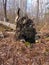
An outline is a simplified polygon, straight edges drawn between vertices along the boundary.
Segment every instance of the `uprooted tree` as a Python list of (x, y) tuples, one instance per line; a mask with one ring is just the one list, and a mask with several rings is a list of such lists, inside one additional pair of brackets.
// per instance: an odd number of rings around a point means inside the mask
[[(18, 15), (18, 18), (16, 24), (16, 40), (25, 39), (25, 41), (32, 42), (30, 43), (35, 43), (35, 41), (36, 29), (34, 28), (34, 24), (32, 20), (26, 15), (22, 17), (21, 16), (19, 17)], [(19, 13), (17, 14), (19, 15)], [(19, 9), (18, 10), (19, 12)]]

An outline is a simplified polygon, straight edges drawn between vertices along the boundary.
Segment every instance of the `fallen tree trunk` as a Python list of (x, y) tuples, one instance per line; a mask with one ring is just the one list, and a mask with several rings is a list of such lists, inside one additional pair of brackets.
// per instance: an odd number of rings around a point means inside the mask
[(8, 22), (0, 21), (0, 24), (2, 24), (14, 30), (16, 30), (16, 25)]

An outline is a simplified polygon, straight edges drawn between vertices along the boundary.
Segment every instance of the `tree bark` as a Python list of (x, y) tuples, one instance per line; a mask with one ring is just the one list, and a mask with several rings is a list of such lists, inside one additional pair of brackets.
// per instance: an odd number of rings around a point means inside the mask
[(4, 21), (7, 21), (7, 12), (6, 12), (7, 0), (3, 0), (3, 4), (4, 12)]
[(37, 0), (37, 16), (36, 19), (37, 17), (37, 22), (39, 22), (39, 0)]

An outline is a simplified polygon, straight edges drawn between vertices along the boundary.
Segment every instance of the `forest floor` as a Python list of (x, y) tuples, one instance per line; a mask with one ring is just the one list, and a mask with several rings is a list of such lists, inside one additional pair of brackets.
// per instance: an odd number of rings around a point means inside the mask
[(35, 44), (31, 44), (31, 47), (29, 43), (29, 45), (26, 45), (28, 42), (23, 43), (25, 42), (16, 41), (14, 37), (14, 34), (12, 33), (10, 33), (6, 35), (8, 35), (8, 36), (4, 38), (0, 38), (0, 65), (49, 65), (49, 40), (43, 39), (43, 40), (42, 44), (41, 42)]
[[(29, 42), (26, 42), (16, 41), (13, 33), (8, 33), (8, 35), (5, 31), (5, 34), (8, 36), (4, 38), (0, 38), (0, 65), (49, 65), (49, 37), (43, 38), (39, 40), (40, 41), (34, 44), (31, 44), (31, 46)], [(6, 29), (11, 30), (9, 28), (5, 27), (5, 28), (2, 26), (0, 26), (0, 31), (4, 31)], [(45, 30), (44, 28), (40, 31), (43, 32), (41, 31)], [(46, 32), (48, 32), (49, 30), (46, 30)], [(46, 29), (47, 29), (47, 28), (46, 27)], [(44, 31), (44, 33), (45, 33), (45, 32)], [(41, 41), (42, 41), (42, 42), (41, 43)]]

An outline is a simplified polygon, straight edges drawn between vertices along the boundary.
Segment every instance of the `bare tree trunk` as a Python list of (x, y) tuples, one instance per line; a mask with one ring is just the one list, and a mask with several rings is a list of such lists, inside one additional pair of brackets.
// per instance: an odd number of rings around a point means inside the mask
[(36, 16), (37, 20), (35, 21), (39, 22), (39, 0), (37, 0), (37, 18)]
[(6, 12), (7, 0), (3, 0), (3, 4), (4, 12), (4, 21), (7, 21), (7, 12)]

